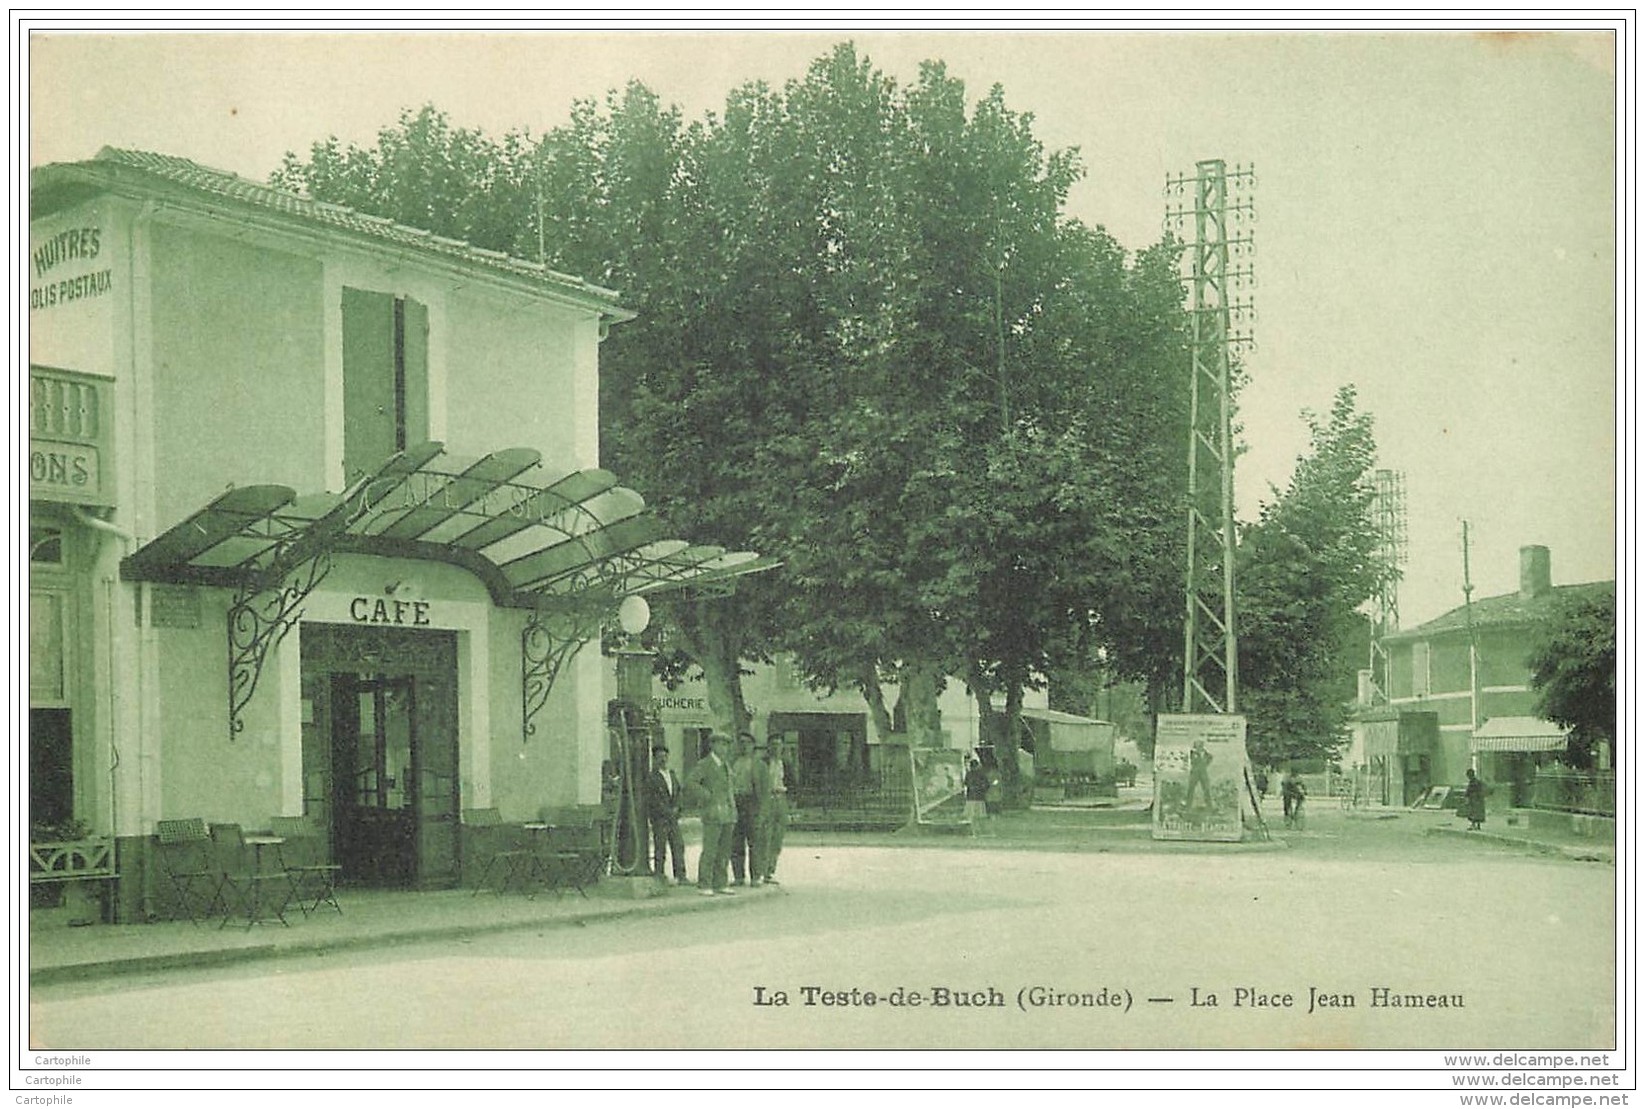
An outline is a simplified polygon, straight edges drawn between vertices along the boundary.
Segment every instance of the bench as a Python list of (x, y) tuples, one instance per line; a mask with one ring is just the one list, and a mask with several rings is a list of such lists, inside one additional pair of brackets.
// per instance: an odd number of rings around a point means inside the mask
[(113, 836), (105, 836), (65, 842), (29, 843), (29, 875), (31, 884), (92, 880), (107, 880), (119, 877), (114, 868)]
[(79, 882), (112, 882), (120, 877), (114, 867), (114, 841), (112, 836), (100, 836), (71, 841), (29, 843), (29, 879), (31, 887), (63, 884), (66, 889)]

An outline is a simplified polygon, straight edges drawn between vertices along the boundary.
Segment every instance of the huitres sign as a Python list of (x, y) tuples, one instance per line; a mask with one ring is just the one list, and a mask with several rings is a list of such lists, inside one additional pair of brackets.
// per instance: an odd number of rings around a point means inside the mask
[(1244, 786), (1246, 719), (1239, 715), (1163, 715), (1158, 718), (1154, 764), (1155, 785), (1153, 835), (1154, 839), (1236, 841), (1242, 839), (1242, 793)]

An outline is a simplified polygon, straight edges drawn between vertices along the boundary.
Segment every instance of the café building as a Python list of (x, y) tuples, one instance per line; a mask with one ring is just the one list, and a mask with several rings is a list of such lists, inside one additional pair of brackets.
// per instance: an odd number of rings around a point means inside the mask
[(628, 600), (735, 576), (761, 565), (753, 556), (666, 538), (640, 498), (598, 465), (598, 350), (610, 327), (632, 317), (610, 291), (536, 264), (295, 195), (173, 156), (106, 148), (87, 161), (40, 166), (30, 174), (29, 777), (30, 839), (104, 842), (108, 857), (32, 851), (39, 863), (108, 871), (119, 920), (150, 919), (165, 909), (151, 854), (158, 821), (188, 817), (265, 829), (273, 817), (302, 817), (319, 830), (346, 883), (434, 888), (463, 880), (467, 813), (534, 821), (544, 809), (598, 806), (607, 741), (608, 665), (594, 642)]

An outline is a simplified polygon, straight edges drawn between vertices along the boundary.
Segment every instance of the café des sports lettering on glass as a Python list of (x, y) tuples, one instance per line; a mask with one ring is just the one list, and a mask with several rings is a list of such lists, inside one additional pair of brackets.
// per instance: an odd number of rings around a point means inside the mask
[(472, 491), (474, 484), (462, 475), (420, 471), (406, 477), (384, 482), (381, 489), (369, 483), (359, 493), (363, 519), (367, 519), (384, 514), (424, 508), (442, 509), (467, 516), (495, 519), (509, 518), (536, 523), (551, 524), (561, 523), (567, 509), (563, 502), (551, 497), (543, 497), (543, 489), (504, 482), (494, 484), (478, 496)]

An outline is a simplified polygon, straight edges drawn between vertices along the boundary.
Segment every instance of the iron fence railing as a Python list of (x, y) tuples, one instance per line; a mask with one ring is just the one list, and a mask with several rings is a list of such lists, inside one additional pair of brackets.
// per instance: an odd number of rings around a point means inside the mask
[(908, 770), (886, 770), (808, 783), (795, 783), (790, 786), (790, 806), (812, 817), (859, 815), (888, 818), (907, 818), (913, 810), (913, 790)]
[(1531, 807), (1541, 810), (1611, 816), (1615, 815), (1616, 782), (1614, 773), (1596, 773), (1571, 771), (1558, 768), (1540, 768), (1532, 785)]

